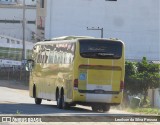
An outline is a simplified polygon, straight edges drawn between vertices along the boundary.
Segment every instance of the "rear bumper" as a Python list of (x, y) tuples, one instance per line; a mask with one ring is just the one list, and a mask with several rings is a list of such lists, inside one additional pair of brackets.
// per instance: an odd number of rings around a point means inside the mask
[(82, 105), (86, 106), (90, 106), (98, 104), (104, 104), (112, 106), (117, 106), (121, 104), (119, 103), (107, 103), (93, 102), (83, 102), (77, 101), (72, 103)]
[(120, 104), (122, 102), (123, 96), (123, 92), (111, 91), (107, 91), (102, 94), (100, 93), (95, 93), (92, 91), (77, 91), (79, 90), (75, 91), (73, 98), (73, 102), (77, 102), (90, 103), (101, 103), (116, 104)]
[(99, 93), (98, 92), (97, 90), (78, 90), (79, 93), (94, 94), (118, 94), (121, 92), (117, 91), (106, 91), (102, 90), (101, 92), (101, 89)]

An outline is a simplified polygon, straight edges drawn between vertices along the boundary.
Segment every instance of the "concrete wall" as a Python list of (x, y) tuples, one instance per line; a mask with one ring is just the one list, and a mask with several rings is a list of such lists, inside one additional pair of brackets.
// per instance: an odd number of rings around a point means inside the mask
[(160, 94), (159, 89), (157, 89), (155, 90), (154, 103), (155, 103), (154, 106), (158, 108), (160, 108)]
[(104, 37), (109, 38), (118, 38), (124, 41), (126, 45), (126, 59), (142, 59), (143, 56), (146, 56), (150, 60), (160, 60), (160, 49), (159, 33), (160, 35), (159, 28), (159, 22), (160, 22), (159, 18), (160, 14), (159, 7), (159, 0), (139, 0), (141, 1), (135, 0), (118, 0), (117, 2), (101, 0), (46, 0), (46, 7), (43, 11), (47, 11), (45, 18), (45, 38), (49, 39), (49, 38), (68, 35), (80, 35), (100, 37), (100, 31), (91, 31), (86, 29), (92, 27), (98, 28), (96, 27), (104, 28)]
[[(22, 21), (23, 17), (23, 10), (20, 8), (0, 8), (0, 35), (4, 35), (13, 37), (18, 39), (22, 39), (23, 36), (22, 31), (22, 22), (16, 23), (5, 23), (4, 20), (11, 21), (15, 20), (18, 21)], [(33, 41), (32, 38), (33, 35), (32, 32), (36, 32), (36, 24), (30, 24), (26, 23), (26, 41)], [(34, 8), (32, 9), (26, 9), (26, 21), (34, 21), (35, 23), (36, 19), (36, 9)]]
[(151, 105), (157, 108), (160, 108), (160, 92), (158, 88), (156, 89), (149, 89), (148, 94), (149, 99), (151, 103)]

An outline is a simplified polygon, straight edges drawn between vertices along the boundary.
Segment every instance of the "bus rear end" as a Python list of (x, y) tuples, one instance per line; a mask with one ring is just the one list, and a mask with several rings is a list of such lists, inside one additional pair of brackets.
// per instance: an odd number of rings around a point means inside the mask
[(125, 63), (124, 54), (124, 46), (123, 42), (116, 40), (93, 39), (92, 39), (80, 39), (78, 43), (77, 44), (75, 62), (75, 70), (74, 89), (73, 100), (78, 103), (92, 106), (92, 110), (96, 111), (100, 110), (107, 111), (109, 110), (111, 105), (116, 105), (120, 104), (123, 96), (124, 78)]

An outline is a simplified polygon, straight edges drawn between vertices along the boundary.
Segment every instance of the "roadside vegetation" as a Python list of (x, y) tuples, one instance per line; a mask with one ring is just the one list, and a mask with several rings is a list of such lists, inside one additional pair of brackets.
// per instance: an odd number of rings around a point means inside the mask
[(155, 89), (160, 88), (160, 66), (159, 64), (149, 63), (145, 57), (144, 56), (141, 62), (132, 62), (126, 61), (125, 72), (126, 70), (125, 81), (125, 86), (123, 103), (121, 104), (120, 108), (132, 112), (134, 112), (148, 114), (159, 114), (160, 116), (160, 110), (153, 107), (148, 97), (148, 89)]
[(149, 114), (156, 115), (160, 115), (160, 110), (157, 108), (148, 108), (150, 107), (146, 108), (141, 107), (139, 108), (134, 108), (136, 109), (130, 108), (125, 109), (130, 112), (144, 114)]

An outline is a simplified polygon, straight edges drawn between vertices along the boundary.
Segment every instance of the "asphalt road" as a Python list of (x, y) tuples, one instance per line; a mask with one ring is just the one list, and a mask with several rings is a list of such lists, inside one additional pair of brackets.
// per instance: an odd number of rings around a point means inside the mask
[[(108, 116), (112, 118), (112, 117), (117, 116), (115, 117), (128, 116), (135, 116), (138, 114), (134, 114), (123, 111), (112, 109), (108, 112), (104, 113), (96, 113), (92, 111), (90, 107), (82, 106), (71, 107), (69, 110), (58, 109), (56, 106), (56, 102), (50, 101), (52, 102), (50, 102), (43, 100), (41, 105), (38, 105), (34, 104), (34, 99), (29, 97), (28, 87), (26, 87), (22, 85), (19, 83), (3, 81), (0, 81), (0, 116), (7, 115), (19, 115), (30, 116), (28, 115), (37, 116), (73, 116), (67, 118), (71, 118), (74, 116), (78, 116), (77, 118), (81, 116), (86, 116), (86, 118), (89, 116), (94, 116), (94, 118), (101, 117), (99, 116), (104, 117)], [(91, 120), (95, 121), (93, 120), (96, 120), (92, 118)]]
[(111, 109), (109, 112), (105, 113), (96, 113), (92, 111), (90, 107), (84, 106), (80, 106), (72, 107), (68, 110), (59, 109), (56, 107), (56, 103), (55, 101), (51, 101), (49, 102), (45, 100), (43, 100), (41, 105), (37, 105), (34, 103), (34, 99), (29, 97), (28, 87), (26, 87), (22, 85), (19, 84), (21, 83), (14, 84), (16, 83), (12, 82), (7, 83), (7, 81), (0, 81), (1, 82), (0, 85), (0, 114), (16, 114), (35, 115), (64, 115), (81, 114), (85, 115), (92, 114), (130, 114), (128, 113), (123, 111), (115, 110)]

